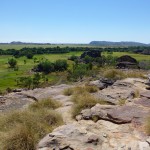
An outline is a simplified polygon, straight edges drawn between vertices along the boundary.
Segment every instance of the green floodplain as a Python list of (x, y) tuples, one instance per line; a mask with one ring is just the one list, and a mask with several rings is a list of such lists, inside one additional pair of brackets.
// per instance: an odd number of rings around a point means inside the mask
[[(35, 62), (34, 64), (34, 59), (29, 59), (28, 60), (25, 56), (15, 59), (17, 60), (17, 64), (19, 69), (16, 71), (13, 70), (15, 69), (8, 68), (8, 63), (7, 65), (8, 60), (13, 56), (4, 55), (1, 55), (0, 58), (0, 91), (3, 91), (7, 89), (8, 88), (20, 88), (16, 86), (16, 79), (20, 77), (33, 75), (32, 74), (31, 70), (36, 64)], [(75, 55), (75, 56), (79, 56), (84, 52), (68, 52), (70, 53), (58, 54), (44, 54), (34, 55), (34, 58), (36, 57), (39, 61), (43, 59), (47, 59), (52, 62), (53, 62), (59, 59), (63, 59), (67, 60), (70, 56)], [(120, 56), (124, 55), (129, 55), (136, 59), (138, 61), (145, 61), (143, 60), (149, 61), (150, 59), (150, 55), (134, 54), (136, 53), (126, 52), (114, 52), (110, 55), (120, 57)], [(18, 50), (24, 47), (52, 47), (52, 46), (56, 47), (58, 45), (42, 45), (44, 46), (38, 45), (0, 45), (0, 49), (7, 49), (11, 48), (18, 49)], [(48, 75), (48, 79), (50, 83), (56, 83), (56, 81), (62, 80), (63, 76), (64, 75), (60, 75), (60, 73), (51, 73)], [(103, 52), (102, 55), (109, 55), (107, 52)], [(72, 62), (68, 60), (68, 64), (72, 64)], [(81, 46), (85, 46), (86, 48), (86, 45), (78, 45), (79, 47)], [(61, 48), (61, 46), (65, 46), (66, 48), (66, 45), (59, 45)], [(26, 64), (25, 65), (24, 60), (26, 60)], [(78, 46), (76, 45), (70, 45), (73, 46)], [(59, 77), (61, 76), (62, 78)], [(70, 66), (71, 68), (71, 65)]]

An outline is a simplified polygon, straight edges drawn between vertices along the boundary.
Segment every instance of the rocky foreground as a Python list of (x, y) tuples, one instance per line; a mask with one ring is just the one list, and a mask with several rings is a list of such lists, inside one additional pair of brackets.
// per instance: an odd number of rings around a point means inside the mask
[(37, 150), (150, 150), (150, 137), (145, 133), (144, 128), (146, 118), (150, 116), (150, 91), (146, 89), (146, 80), (141, 79), (127, 78), (129, 79), (120, 80), (106, 86), (103, 84), (107, 84), (98, 80), (93, 82), (92, 80), (89, 84), (94, 85), (102, 89), (92, 95), (96, 97), (105, 99), (111, 105), (104, 105), (96, 104), (93, 108), (89, 109), (82, 110), (80, 114), (76, 116), (76, 120), (72, 119), (71, 114), (71, 109), (73, 105), (73, 102), (71, 102), (71, 96), (67, 96), (63, 95), (64, 89), (73, 87), (73, 85), (63, 85), (48, 87), (48, 88), (14, 92), (4, 96), (0, 97), (0, 111), (6, 111), (12, 109), (21, 109), (27, 107), (29, 104), (42, 99), (51, 97), (51, 98), (61, 102), (63, 107), (58, 108), (57, 111), (62, 114), (65, 125), (59, 127), (39, 141), (37, 146)]

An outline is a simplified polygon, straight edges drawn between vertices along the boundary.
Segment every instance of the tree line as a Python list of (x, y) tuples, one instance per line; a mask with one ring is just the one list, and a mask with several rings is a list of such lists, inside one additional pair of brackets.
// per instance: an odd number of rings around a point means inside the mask
[(102, 51), (113, 52), (132, 52), (146, 54), (150, 54), (150, 47), (138, 47), (140, 46), (136, 47), (115, 47), (97, 48), (81, 47), (62, 47), (56, 46), (58, 47), (54, 47), (44, 48), (43, 47), (37, 48), (35, 47), (31, 48), (25, 47), (19, 50), (14, 49), (10, 49), (4, 50), (0, 49), (0, 55), (12, 55), (17, 58), (19, 57), (26, 56), (30, 58), (32, 58), (33, 55), (38, 54), (56, 54), (67, 53), (75, 51), (86, 51), (94, 49)]

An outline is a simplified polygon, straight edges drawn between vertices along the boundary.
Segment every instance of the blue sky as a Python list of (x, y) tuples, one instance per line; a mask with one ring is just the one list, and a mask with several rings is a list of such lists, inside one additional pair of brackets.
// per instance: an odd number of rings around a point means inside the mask
[(120, 41), (137, 41), (141, 42), (150, 43), (150, 0), (0, 0), (0, 42), (20, 41), (27, 42), (39, 42), (62, 43), (87, 43), (93, 40)]

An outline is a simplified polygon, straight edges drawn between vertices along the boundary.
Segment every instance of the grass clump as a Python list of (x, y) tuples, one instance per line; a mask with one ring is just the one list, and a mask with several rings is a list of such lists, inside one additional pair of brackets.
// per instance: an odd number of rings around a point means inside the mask
[(98, 90), (99, 89), (95, 86), (85, 86), (85, 90), (90, 93), (96, 93)]
[(126, 70), (122, 71), (124, 70), (112, 69), (108, 69), (110, 70), (105, 70), (103, 74), (104, 77), (110, 79), (118, 80), (126, 78), (145, 78), (145, 75), (140, 71), (136, 70), (132, 71), (134, 70)]
[(106, 101), (97, 99), (93, 96), (90, 94), (86, 92), (83, 93), (79, 95), (76, 94), (72, 99), (73, 103), (74, 102), (73, 110), (72, 111), (72, 115), (74, 119), (83, 109), (85, 109), (90, 108), (94, 106), (98, 103), (104, 105), (104, 104), (108, 104)]
[(31, 104), (29, 107), (31, 110), (36, 110), (45, 108), (48, 109), (55, 109), (61, 106), (61, 103), (57, 101), (50, 99), (43, 99), (45, 100), (41, 100), (37, 102)]
[(123, 71), (115, 69), (108, 69), (110, 70), (106, 70), (103, 75), (105, 78), (111, 79), (115, 79), (116, 80), (125, 78), (125, 75)]
[(82, 95), (83, 93), (87, 93), (87, 92), (84, 86), (78, 86), (73, 88), (74, 92), (74, 95)]
[(145, 130), (146, 133), (149, 137), (150, 135), (150, 117), (148, 117), (146, 121)]
[(13, 130), (8, 132), (7, 135), (4, 136), (5, 141), (3, 141), (3, 149), (8, 150), (34, 150), (35, 148), (35, 142), (34, 138), (32, 134), (32, 131), (30, 130), (26, 127), (21, 125), (17, 125)]
[(74, 88), (68, 88), (64, 90), (63, 93), (65, 96), (69, 96), (73, 95), (74, 90), (72, 89)]
[(118, 101), (118, 105), (122, 106), (125, 105), (126, 101), (126, 99), (121, 99)]
[(134, 92), (134, 98), (139, 98), (140, 97), (140, 93), (138, 89), (137, 88)]
[(96, 86), (92, 86), (86, 85), (84, 86), (78, 86), (74, 88), (74, 94), (78, 94), (89, 93), (94, 93), (98, 91), (98, 88)]
[[(1, 114), (0, 117), (0, 149), (5, 150), (35, 150), (37, 144), (40, 139), (44, 137), (47, 133), (51, 132), (54, 128), (63, 124), (63, 120), (60, 114), (56, 113), (54, 110), (50, 109), (44, 105), (40, 107), (36, 107), (32, 105), (30, 108), (22, 111), (13, 111)], [(41, 100), (39, 103), (42, 102)], [(54, 107), (55, 106), (51, 107), (54, 108)], [(30, 109), (33, 108), (35, 109)]]
[(126, 71), (126, 75), (125, 73), (126, 78), (141, 78), (145, 79), (146, 78), (144, 74), (140, 71), (128, 71), (127, 73)]

